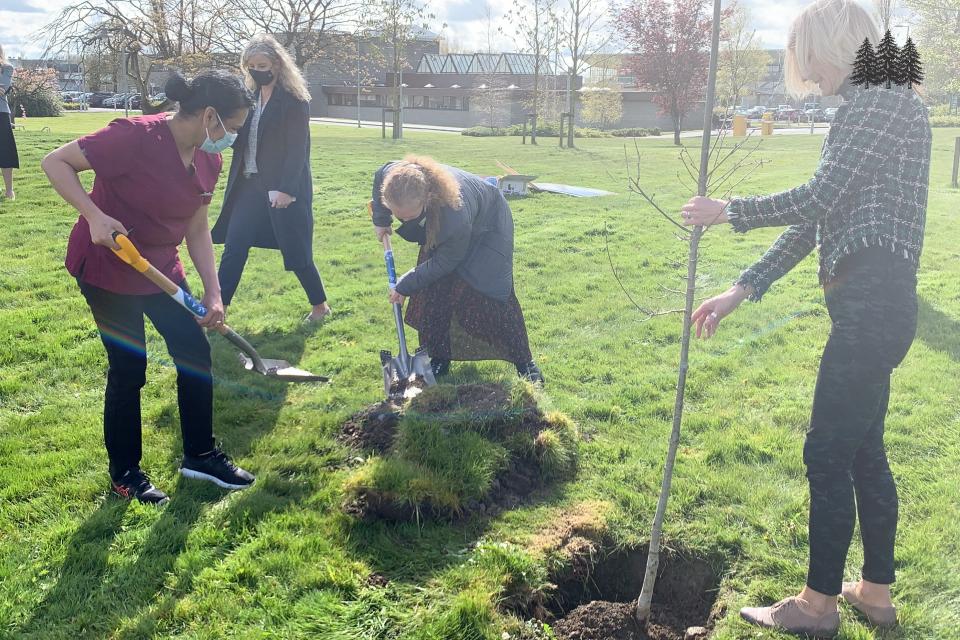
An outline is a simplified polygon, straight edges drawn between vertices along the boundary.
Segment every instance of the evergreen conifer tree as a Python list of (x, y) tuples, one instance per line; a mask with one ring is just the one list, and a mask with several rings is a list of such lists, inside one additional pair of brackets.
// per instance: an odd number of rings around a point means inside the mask
[(900, 53), (899, 49), (890, 31), (888, 29), (876, 48), (876, 66), (877, 76), (874, 80), (874, 84), (883, 84), (887, 89), (891, 88), (892, 83), (896, 81), (898, 75), (897, 70)]
[(910, 86), (916, 85), (921, 83), (924, 76), (921, 62), (919, 54), (911, 38), (908, 37), (906, 42), (900, 53), (897, 66), (898, 68), (898, 84)]
[(865, 38), (864, 42), (858, 50), (850, 78), (852, 84), (866, 88), (872, 83), (874, 77), (875, 59), (875, 54), (872, 46), (868, 38)]

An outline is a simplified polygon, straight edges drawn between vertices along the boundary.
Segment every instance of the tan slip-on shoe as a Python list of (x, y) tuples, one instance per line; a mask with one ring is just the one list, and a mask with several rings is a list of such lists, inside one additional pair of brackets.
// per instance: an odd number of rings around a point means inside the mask
[(859, 583), (853, 582), (842, 584), (842, 596), (850, 605), (863, 614), (871, 625), (882, 628), (890, 628), (897, 625), (896, 608), (893, 606), (885, 606), (881, 607), (877, 606), (869, 605), (860, 600), (856, 593), (856, 588)]
[(789, 597), (769, 607), (753, 608), (743, 608), (740, 612), (741, 617), (748, 622), (765, 628), (774, 629), (797, 635), (806, 635), (819, 638), (832, 638), (838, 633), (840, 625), (839, 611), (828, 612), (819, 616), (809, 614), (803, 611), (798, 598)]
[(310, 325), (317, 325), (323, 323), (328, 320), (333, 313), (332, 309), (328, 307), (326, 311), (320, 314), (314, 314), (312, 311), (306, 314), (302, 320), (303, 324)]

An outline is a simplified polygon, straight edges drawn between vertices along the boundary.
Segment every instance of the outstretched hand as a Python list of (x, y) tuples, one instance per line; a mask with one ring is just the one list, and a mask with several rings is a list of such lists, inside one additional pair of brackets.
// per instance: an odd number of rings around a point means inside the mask
[(711, 338), (719, 328), (720, 321), (735, 310), (750, 294), (751, 290), (740, 285), (736, 285), (727, 291), (704, 302), (693, 312), (691, 319), (696, 331), (697, 338)]

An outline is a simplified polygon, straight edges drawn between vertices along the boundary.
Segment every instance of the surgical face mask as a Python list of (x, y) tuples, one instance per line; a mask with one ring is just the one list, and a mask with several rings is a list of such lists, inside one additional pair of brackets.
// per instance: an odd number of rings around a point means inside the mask
[(218, 120), (225, 133), (221, 139), (215, 141), (210, 138), (209, 132), (206, 128), (206, 139), (202, 144), (200, 148), (204, 152), (212, 154), (217, 154), (221, 153), (232, 146), (237, 137), (237, 133), (227, 131), (218, 113), (217, 115)]
[(274, 76), (272, 70), (266, 70), (266, 71), (254, 69), (249, 69), (248, 71), (251, 77), (257, 85), (259, 87), (268, 85), (274, 80)]

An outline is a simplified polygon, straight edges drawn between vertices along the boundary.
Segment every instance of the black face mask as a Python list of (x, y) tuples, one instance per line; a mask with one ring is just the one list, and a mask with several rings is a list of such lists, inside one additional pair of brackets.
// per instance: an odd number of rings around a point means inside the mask
[(274, 76), (271, 70), (265, 71), (251, 69), (247, 71), (259, 88), (260, 87), (270, 84), (274, 80)]

